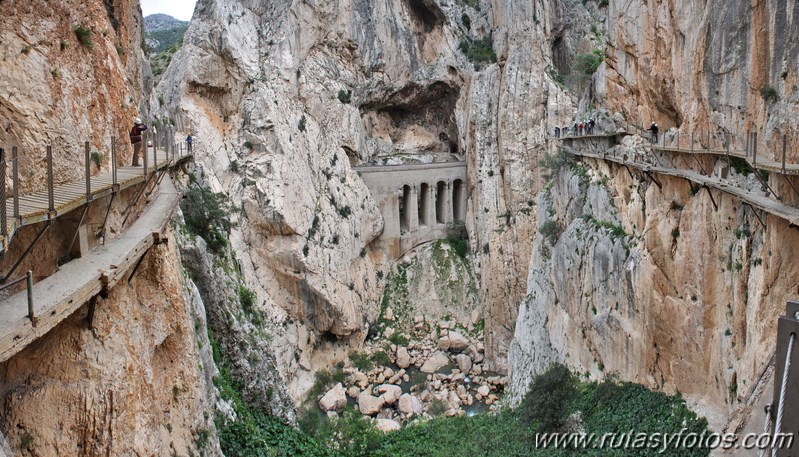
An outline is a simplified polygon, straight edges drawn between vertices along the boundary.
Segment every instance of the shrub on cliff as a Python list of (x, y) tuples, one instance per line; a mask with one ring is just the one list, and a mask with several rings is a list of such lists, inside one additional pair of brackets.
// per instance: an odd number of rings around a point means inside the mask
[(555, 431), (562, 427), (567, 417), (569, 403), (578, 393), (574, 376), (566, 367), (560, 364), (554, 364), (544, 373), (535, 377), (526, 396), (520, 406), (520, 417), (523, 423), (530, 425), (538, 424), (538, 431)]
[(219, 252), (227, 246), (227, 236), (233, 225), (230, 221), (229, 217), (232, 208), (228, 198), (224, 193), (216, 193), (205, 187), (194, 186), (188, 189), (181, 204), (181, 209), (183, 213), (187, 229), (194, 235), (202, 237), (213, 252)]
[(466, 38), (460, 42), (459, 48), (474, 65), (477, 70), (481, 69), (483, 65), (493, 63), (497, 61), (497, 57), (493, 49), (493, 40), (489, 35), (479, 40), (474, 40), (470, 38)]
[(93, 50), (93, 42), (91, 38), (91, 29), (90, 29), (83, 24), (75, 26), (73, 30), (79, 43), (89, 50)]

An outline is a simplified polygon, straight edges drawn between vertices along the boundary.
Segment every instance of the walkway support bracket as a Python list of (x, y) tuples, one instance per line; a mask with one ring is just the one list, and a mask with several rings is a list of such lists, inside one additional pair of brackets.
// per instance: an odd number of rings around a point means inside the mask
[(715, 210), (718, 211), (718, 206), (713, 195), (711, 190), (709, 186), (705, 185), (703, 187), (707, 192), (710, 198)]
[(0, 283), (4, 283), (14, 272), (24, 260), (30, 253), (34, 247), (45, 233), (49, 229), (52, 224), (52, 220), (51, 222), (46, 223), (28, 247), (16, 262), (11, 268), (7, 274), (0, 279)]

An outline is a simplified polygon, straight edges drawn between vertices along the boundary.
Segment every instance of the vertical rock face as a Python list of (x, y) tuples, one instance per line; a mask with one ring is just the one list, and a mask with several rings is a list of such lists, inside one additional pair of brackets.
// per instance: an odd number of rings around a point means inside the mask
[[(741, 1), (713, 1), (701, 3), (671, 0), (663, 2), (644, 2), (610, 1), (608, 13), (608, 43), (606, 63), (598, 75), (600, 100), (612, 110), (622, 112), (630, 122), (647, 123), (654, 119), (666, 127), (686, 127), (690, 130), (739, 133), (745, 130), (762, 129), (762, 139), (773, 146), (781, 142), (781, 133), (796, 133), (790, 114), (796, 110), (798, 45), (796, 27), (790, 25), (799, 13), (799, 6), (791, 2), (767, 1), (754, 4)], [(778, 101), (771, 100), (771, 88)]]
[(653, 388), (681, 392), (698, 405), (714, 427), (721, 428), (731, 409), (748, 397), (767, 366), (775, 344), (776, 320), (786, 301), (794, 296), (799, 267), (790, 263), (790, 255), (784, 247), (799, 242), (799, 236), (783, 219), (764, 217), (765, 229), (748, 207), (729, 195), (714, 192), (712, 201), (707, 191), (693, 192), (686, 180), (658, 176), (660, 187), (640, 175), (591, 161), (565, 168), (556, 174), (553, 185), (538, 197), (538, 226), (529, 273), (527, 297), (522, 301), (511, 353), (512, 391), (516, 400), (523, 395), (532, 377), (557, 360), (595, 379), (609, 372)]
[[(263, 300), (262, 308), (271, 315), (276, 337), (290, 344), (279, 344), (279, 364), (295, 396), (310, 387), (309, 369), (323, 367), (342, 355), (335, 348), (360, 343), (366, 334), (366, 323), (375, 321), (388, 263), (383, 253), (370, 249), (370, 243), (381, 234), (383, 221), (373, 199), (351, 165), (374, 163), (430, 162), (465, 158), (470, 166), (467, 226), (486, 312), (487, 355), (497, 370), (504, 370), (518, 302), (525, 293), (524, 279), (533, 227), (533, 196), (540, 183), (534, 167), (547, 130), (546, 118), (571, 116), (572, 103), (546, 75), (550, 49), (549, 34), (556, 25), (548, 2), (526, 1), (503, 4), (480, 2), (478, 10), (462, 2), (404, 1), (264, 2), (201, 0), (183, 46), (158, 87), (180, 128), (196, 132), (207, 177), (218, 190), (225, 189), (242, 209), (233, 238), (245, 277)], [(492, 41), (499, 62), (468, 60), (460, 48), (465, 39)]]
[(41, 339), (2, 365), (3, 395), (1, 415), (5, 434), (14, 449), (29, 449), (39, 455), (150, 454), (160, 455), (197, 453), (204, 449), (210, 456), (215, 454), (214, 424), (209, 415), (208, 386), (198, 366), (198, 344), (195, 338), (195, 326), (204, 331), (202, 320), (196, 322), (184, 290), (179, 263), (174, 247), (163, 245), (152, 248), (129, 283), (124, 282), (112, 290), (108, 299), (98, 299), (91, 330), (86, 322), (87, 306), (81, 309)]
[(83, 175), (83, 142), (89, 141), (92, 149), (104, 152), (103, 168), (111, 166), (107, 155), (112, 135), (122, 139), (120, 163), (132, 154), (124, 141), (135, 117), (139, 114), (138, 102), (142, 97), (148, 71), (141, 48), (142, 36), (142, 20), (138, 2), (129, 0), (78, 1), (13, 0), (4, 3), (0, 26), (0, 59), (3, 63), (3, 70), (0, 74), (0, 143), (5, 147), (13, 145), (20, 147), (20, 178), (23, 192), (45, 188), (44, 146), (53, 144), (55, 177), (58, 183), (73, 181)]

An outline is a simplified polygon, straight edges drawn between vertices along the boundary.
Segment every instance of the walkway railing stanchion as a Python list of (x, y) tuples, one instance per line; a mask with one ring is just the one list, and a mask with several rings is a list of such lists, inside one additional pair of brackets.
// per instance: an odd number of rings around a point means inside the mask
[(157, 153), (157, 148), (156, 146), (157, 142), (154, 142), (153, 145), (153, 152), (152, 150), (153, 156), (153, 167), (152, 167), (154, 172), (157, 172), (158, 168)]
[(694, 146), (695, 136), (693, 130), (691, 133), (691, 152), (693, 155), (694, 151)]
[(783, 136), (782, 159), (782, 173), (786, 175), (786, 160), (787, 144), (787, 140), (785, 136)]
[(13, 215), (16, 223), (20, 224), (21, 221), (19, 205), (19, 164), (18, 149), (15, 145), (12, 149), (12, 169), (13, 191), (14, 192), (13, 199)]
[(85, 143), (85, 173), (86, 195), (86, 203), (89, 203), (91, 200), (91, 163), (90, 144), (87, 140)]
[(4, 149), (0, 148), (0, 225), (1, 223), (0, 232), (4, 239), (3, 242), (7, 248), (8, 245), (7, 205), (6, 196), (6, 158)]
[(28, 270), (26, 274), (27, 292), (28, 316), (31, 321), (33, 327), (35, 327), (37, 323), (37, 320), (34, 313), (33, 298), (33, 276), (32, 271)]
[(116, 143), (116, 137), (112, 136), (111, 139), (111, 165), (112, 179), (112, 183), (114, 190), (116, 190), (117, 182), (117, 166)]
[(48, 218), (52, 220), (55, 216), (54, 192), (53, 177), (53, 165), (52, 146), (47, 146), (46, 150), (47, 168), (48, 201), (48, 212), (49, 210)]
[(728, 169), (730, 169), (731, 168), (730, 151), (731, 134), (728, 132), (726, 135), (726, 145), (725, 152), (728, 164)]
[(146, 176), (148, 172), (148, 157), (147, 136), (146, 132), (142, 132), (142, 141), (140, 151), (142, 155), (143, 163), (143, 175)]
[(680, 134), (679, 129), (676, 134), (677, 140), (677, 148), (679, 151), (680, 147)]
[(757, 155), (757, 132), (753, 132), (753, 137), (752, 141), (753, 145), (753, 166), (756, 167)]

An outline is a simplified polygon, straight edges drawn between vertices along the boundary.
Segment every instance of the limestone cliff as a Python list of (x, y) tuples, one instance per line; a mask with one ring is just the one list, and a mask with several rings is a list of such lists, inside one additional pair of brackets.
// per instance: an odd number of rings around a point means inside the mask
[(159, 455), (201, 453), (208, 455), (219, 455), (214, 424), (209, 403), (209, 387), (198, 363), (200, 352), (209, 350), (208, 346), (199, 349), (195, 332), (204, 338), (204, 310), (194, 308), (188, 298), (194, 294), (184, 283), (176, 250), (171, 244), (152, 248), (129, 280), (114, 288), (106, 299), (98, 299), (90, 326), (87, 320), (88, 304), (41, 339), (0, 366), (3, 383), (1, 416), (4, 431), (13, 448), (36, 455), (124, 455), (128, 454)]
[(82, 177), (83, 143), (89, 140), (92, 150), (101, 152), (103, 169), (110, 168), (110, 144), (112, 135), (120, 139), (120, 163), (128, 161), (132, 152), (126, 142), (127, 133), (133, 121), (146, 107), (137, 105), (147, 91), (149, 70), (141, 50), (142, 34), (142, 19), (138, 1), (125, 0), (79, 1), (12, 0), (3, 3), (3, 13), (0, 19), (0, 40), (3, 44), (0, 53), (3, 70), (0, 74), (0, 142), (5, 148), (12, 145), (20, 147), (20, 179), (23, 191), (40, 190), (46, 186), (44, 161), (46, 145), (53, 145), (55, 179), (57, 183), (70, 182)]
[(246, 283), (257, 293), (277, 341), (279, 367), (296, 398), (310, 387), (311, 372), (331, 365), (360, 344), (378, 315), (378, 306), (391, 259), (371, 245), (384, 227), (378, 207), (352, 165), (410, 163), (466, 159), (470, 170), (467, 227), (480, 299), (485, 310), (487, 366), (503, 371), (519, 302), (525, 291), (524, 279), (534, 228), (533, 196), (541, 184), (535, 165), (550, 126), (570, 119), (575, 102), (550, 77), (552, 35), (558, 30), (573, 49), (591, 48), (577, 37), (580, 27), (567, 27), (566, 7), (541, 1), (501, 2), (386, 1), (272, 2), (200, 0), (183, 46), (158, 86), (171, 116), (182, 130), (194, 132), (201, 145), (199, 157), (215, 190), (227, 192), (241, 212), (231, 238), (239, 257)]
[(750, 2), (713, 1), (700, 3), (671, 0), (658, 2), (609, 1), (607, 22), (608, 40), (605, 63), (596, 76), (598, 100), (606, 107), (624, 114), (629, 121), (643, 125), (655, 120), (665, 127), (714, 133), (718, 138), (727, 133), (738, 135), (737, 146), (743, 147), (741, 132), (759, 130), (763, 144), (781, 148), (782, 135), (788, 135), (795, 150), (796, 127), (790, 116), (796, 111), (799, 46), (796, 39), (797, 29), (792, 25), (799, 12), (797, 4), (776, 1)]
[(594, 379), (612, 373), (655, 389), (678, 390), (700, 406), (714, 427), (721, 428), (732, 409), (749, 396), (767, 367), (774, 349), (776, 320), (786, 301), (794, 296), (798, 270), (790, 261), (792, 254), (783, 247), (799, 242), (799, 234), (780, 218), (762, 216), (765, 228), (752, 210), (730, 195), (700, 188), (683, 179), (658, 176), (656, 183), (642, 174), (588, 159), (582, 163), (564, 163), (556, 173), (551, 186), (539, 195), (537, 209), (538, 228), (529, 271), (527, 297), (522, 301), (511, 355), (512, 389), (517, 397), (524, 392), (532, 375), (557, 360)]

